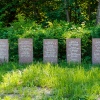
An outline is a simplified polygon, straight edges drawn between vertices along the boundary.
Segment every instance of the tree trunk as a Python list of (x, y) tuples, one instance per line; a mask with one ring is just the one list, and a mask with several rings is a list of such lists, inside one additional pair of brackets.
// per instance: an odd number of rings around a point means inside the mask
[(75, 23), (77, 23), (77, 8), (78, 4), (77, 6), (77, 0), (75, 0)]
[(64, 1), (65, 10), (66, 18), (67, 22), (70, 22), (69, 13), (68, 8), (67, 4), (68, 6), (68, 2), (65, 0)]
[(97, 24), (100, 24), (100, 0), (98, 0), (98, 4), (97, 13)]
[(92, 1), (89, 0), (88, 5), (88, 9), (89, 21), (91, 20), (91, 6), (90, 2)]

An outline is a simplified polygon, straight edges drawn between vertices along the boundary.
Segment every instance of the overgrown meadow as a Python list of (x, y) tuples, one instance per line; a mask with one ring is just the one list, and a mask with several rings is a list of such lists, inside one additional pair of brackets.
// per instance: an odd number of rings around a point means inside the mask
[(27, 65), (20, 65), (16, 63), (10, 63), (1, 65), (0, 70), (0, 99), (3, 100), (45, 100), (99, 100), (100, 92), (100, 66), (91, 65), (87, 64), (67, 64), (67, 63), (63, 61), (58, 64), (55, 65), (50, 63), (44, 64), (41, 62), (34, 62), (33, 64)]

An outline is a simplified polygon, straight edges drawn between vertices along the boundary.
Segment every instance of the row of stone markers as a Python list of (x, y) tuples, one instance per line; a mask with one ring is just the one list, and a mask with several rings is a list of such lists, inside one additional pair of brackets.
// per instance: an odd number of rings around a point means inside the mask
[[(70, 38), (72, 39), (66, 39), (66, 54), (67, 62), (74, 62), (81, 63), (81, 39), (77, 38), (76, 39)], [(18, 42), (18, 49), (19, 59), (19, 63), (29, 63), (33, 62), (33, 40), (31, 39), (19, 39)], [(46, 62), (57, 63), (58, 61), (58, 40), (56, 39), (44, 39), (43, 42), (43, 61)], [(9, 46), (8, 39), (0, 39), (0, 63), (7, 62), (9, 61)], [(92, 41), (92, 63), (95, 64), (100, 64), (100, 39), (98, 38), (93, 38)]]
[[(57, 63), (58, 61), (58, 40), (56, 39), (44, 39), (43, 44), (43, 58), (44, 62), (48, 62)], [(81, 63), (81, 40), (79, 39), (67, 39), (66, 42), (67, 42), (66, 45), (66, 50), (67, 52), (66, 51), (67, 62), (76, 62)]]

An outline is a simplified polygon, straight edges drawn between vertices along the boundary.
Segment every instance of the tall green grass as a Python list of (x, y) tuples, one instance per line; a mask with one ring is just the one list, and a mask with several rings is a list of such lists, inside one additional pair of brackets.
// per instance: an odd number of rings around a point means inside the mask
[[(15, 63), (12, 63), (1, 65), (0, 75), (1, 79), (0, 84), (0, 93), (11, 93), (13, 94), (15, 90), (19, 90), (19, 94), (25, 92), (21, 90), (21, 89), (25, 87), (33, 88), (37, 87), (44, 88), (52, 90), (51, 91), (50, 95), (44, 95), (42, 96), (42, 100), (97, 100), (98, 97), (99, 99), (100, 93), (100, 70), (99, 66), (94, 66), (87, 64), (67, 64), (64, 62), (62, 62), (56, 65), (48, 63), (46, 64), (41, 63), (37, 62), (29, 65), (19, 65)], [(25, 95), (31, 98), (31, 97), (29, 94), (31, 94), (29, 90), (29, 93), (27, 91)], [(30, 98), (29, 100), (31, 100)]]

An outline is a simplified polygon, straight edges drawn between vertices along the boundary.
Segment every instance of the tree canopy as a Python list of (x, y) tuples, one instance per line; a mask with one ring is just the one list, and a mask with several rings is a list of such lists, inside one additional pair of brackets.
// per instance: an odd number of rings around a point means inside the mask
[(79, 23), (83, 22), (84, 21), (88, 22), (92, 21), (92, 22), (96, 21), (96, 17), (98, 2), (97, 0), (0, 0), (1, 3), (0, 4), (1, 9), (0, 10), (0, 21), (4, 22), (6, 26), (7, 25), (10, 25), (8, 24), (12, 22), (17, 19), (16, 18), (17, 15), (20, 14), (24, 15), (27, 19), (28, 18), (35, 20), (36, 22), (45, 24), (47, 21), (60, 20), (65, 20), (70, 22)]

